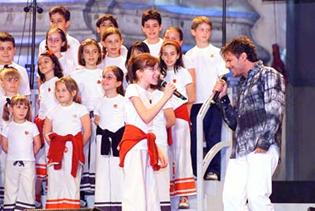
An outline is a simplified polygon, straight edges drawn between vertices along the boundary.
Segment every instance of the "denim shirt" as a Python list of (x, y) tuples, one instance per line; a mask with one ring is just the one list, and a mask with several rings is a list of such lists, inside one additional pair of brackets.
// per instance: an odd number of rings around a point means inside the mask
[(238, 95), (238, 99), (234, 107), (231, 104), (229, 98), (225, 96), (221, 98), (218, 104), (223, 111), (223, 116), (225, 121), (231, 129), (235, 130), (235, 139), (233, 143), (231, 158), (243, 156), (253, 152), (258, 147), (268, 151), (270, 145), (277, 144), (280, 148), (281, 128), (281, 124), (285, 107), (285, 83), (282, 75), (271, 67), (267, 67), (263, 65), (262, 61), (258, 61), (248, 73), (246, 78), (241, 78), (240, 85), (240, 90)]

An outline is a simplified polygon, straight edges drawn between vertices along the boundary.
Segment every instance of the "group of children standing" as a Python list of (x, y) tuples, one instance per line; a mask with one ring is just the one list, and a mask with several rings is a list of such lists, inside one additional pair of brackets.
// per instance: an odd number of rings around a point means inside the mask
[[(180, 197), (178, 208), (189, 208), (188, 196), (196, 194), (196, 190), (191, 157), (195, 152), (191, 151), (191, 114), (196, 119), (195, 102), (197, 93), (198, 103), (203, 103), (199, 93), (210, 96), (212, 88), (205, 84), (209, 80), (214, 81), (225, 72), (224, 63), (217, 49), (209, 43), (212, 25), (207, 17), (197, 17), (193, 20), (192, 33), (198, 45), (184, 56), (182, 52), (183, 34), (180, 28), (170, 27), (166, 30), (163, 39), (159, 37), (162, 29), (161, 15), (157, 10), (151, 9), (144, 12), (142, 18), (142, 29), (146, 37), (143, 42), (137, 41), (128, 50), (123, 44), (123, 36), (119, 30), (117, 20), (111, 15), (105, 15), (99, 18), (96, 24), (96, 29), (100, 36), (100, 42), (87, 38), (80, 43), (67, 33), (70, 23), (70, 11), (62, 6), (56, 6), (49, 11), (51, 27), (47, 32), (45, 41), (40, 43), (38, 61), (39, 109), (33, 123), (30, 121), (32, 106), (28, 98), (30, 94), (26, 70), (12, 62), (15, 51), (14, 39), (9, 33), (0, 32), (0, 56), (2, 92), (0, 110), (4, 112), (1, 119), (1, 181), (4, 186), (4, 209), (16, 209), (35, 208), (35, 200), (40, 201), (43, 180), (47, 180), (45, 208), (80, 208), (82, 200), (86, 200), (88, 207), (95, 207), (103, 210), (120, 209), (125, 211), (171, 210), (170, 197)], [(172, 94), (177, 90), (187, 99), (181, 99)], [(192, 122), (193, 136), (196, 122)], [(35, 162), (37, 176), (35, 181)], [(218, 129), (212, 125), (211, 129)]]

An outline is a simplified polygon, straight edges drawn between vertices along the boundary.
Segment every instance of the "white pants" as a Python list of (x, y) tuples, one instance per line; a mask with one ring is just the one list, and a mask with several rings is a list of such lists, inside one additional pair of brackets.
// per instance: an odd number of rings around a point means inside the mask
[[(154, 171), (155, 177), (156, 175), (157, 187), (159, 195), (160, 202), (161, 208), (168, 207), (170, 208), (170, 169), (169, 164), (168, 166), (157, 171)], [(159, 145), (159, 148), (162, 149), (165, 154), (165, 157), (166, 155), (168, 160), (168, 146)]]
[(150, 164), (150, 161), (147, 150), (140, 150), (133, 147), (125, 156), (123, 171), (123, 181), (122, 185), (123, 189), (122, 198), (122, 211), (160, 211), (160, 205), (157, 187), (156, 184), (156, 179), (152, 168)]
[(253, 211), (273, 211), (274, 209), (269, 198), (272, 191), (272, 176), (277, 166), (279, 157), (279, 151), (277, 146), (272, 145), (266, 153), (257, 153), (253, 152), (245, 156), (234, 159), (230, 159), (227, 168), (223, 192), (223, 202), (225, 211), (244, 211), (246, 207), (246, 202), (248, 202), (248, 210)]
[(35, 161), (24, 161), (17, 163), (14, 161), (8, 160), (6, 161), (5, 182), (4, 207), (4, 210), (9, 210), (18, 209), (23, 210), (28, 208), (33, 209), (35, 208), (34, 204), (35, 200)]

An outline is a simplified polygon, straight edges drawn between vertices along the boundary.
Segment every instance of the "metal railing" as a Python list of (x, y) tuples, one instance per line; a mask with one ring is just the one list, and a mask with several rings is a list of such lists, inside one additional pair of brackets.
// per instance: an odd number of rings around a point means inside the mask
[[(213, 103), (213, 94), (203, 104), (197, 116), (197, 211), (204, 211), (204, 197), (205, 199), (204, 181), (203, 177), (211, 161), (217, 153), (221, 152), (222, 149), (231, 147), (232, 139), (231, 130), (229, 133), (231, 134), (226, 137), (222, 137), (227, 141), (221, 141), (214, 145), (209, 151), (203, 159), (203, 146), (204, 139), (203, 124), (203, 120), (208, 110)], [(221, 183), (225, 175), (222, 172), (225, 172), (225, 169), (226, 165), (222, 165), (221, 168)], [(225, 163), (226, 164), (226, 157), (221, 157)], [(224, 154), (227, 156), (228, 153)]]

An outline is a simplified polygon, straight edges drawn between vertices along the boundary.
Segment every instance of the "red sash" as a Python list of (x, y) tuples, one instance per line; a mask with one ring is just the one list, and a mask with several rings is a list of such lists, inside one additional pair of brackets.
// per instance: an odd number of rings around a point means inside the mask
[[(175, 116), (176, 118), (186, 120), (188, 123), (189, 125), (190, 120), (187, 107), (187, 104), (185, 103), (174, 110)], [(170, 128), (167, 128), (167, 137), (168, 145), (172, 145), (173, 141), (172, 136), (172, 127), (168, 127)]]
[(73, 146), (72, 161), (71, 175), (76, 178), (79, 162), (83, 164), (84, 164), (85, 160), (83, 149), (83, 137), (81, 132), (80, 132), (75, 135), (71, 135), (71, 134), (63, 136), (53, 133), (49, 135), (50, 140), (50, 145), (48, 155), (48, 164), (54, 165), (54, 169), (56, 170), (61, 169), (61, 165), (64, 153), (66, 149), (65, 145), (67, 141), (71, 141)]
[(158, 164), (158, 153), (157, 146), (155, 142), (156, 136), (152, 133), (145, 133), (140, 129), (135, 126), (131, 125), (125, 125), (125, 130), (121, 141), (119, 147), (120, 145), (120, 153), (119, 151), (120, 162), (119, 166), (122, 167), (124, 166), (124, 161), (125, 157), (129, 150), (133, 148), (137, 143), (144, 139), (147, 139), (148, 151), (148, 152), (150, 159), (150, 165), (152, 166), (153, 170), (158, 170), (161, 168)]

